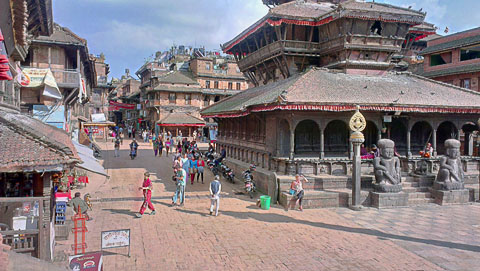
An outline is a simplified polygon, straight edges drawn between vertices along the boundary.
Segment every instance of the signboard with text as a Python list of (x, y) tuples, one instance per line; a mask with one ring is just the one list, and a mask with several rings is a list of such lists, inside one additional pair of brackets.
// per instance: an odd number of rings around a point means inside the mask
[(124, 229), (122, 230), (102, 231), (101, 234), (101, 248), (104, 249), (119, 247), (131, 246), (130, 245), (130, 229)]

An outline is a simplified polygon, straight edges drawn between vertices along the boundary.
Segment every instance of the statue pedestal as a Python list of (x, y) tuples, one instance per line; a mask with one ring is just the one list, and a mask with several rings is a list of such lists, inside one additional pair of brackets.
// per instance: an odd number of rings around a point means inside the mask
[(384, 208), (403, 207), (408, 206), (408, 194), (403, 192), (395, 193), (386, 193), (374, 192), (370, 192), (371, 202), (372, 207), (380, 208)]
[(435, 198), (435, 203), (441, 205), (448, 205), (463, 204), (467, 204), (469, 201), (469, 190), (467, 189), (462, 189), (460, 190), (453, 190), (449, 191), (441, 190), (433, 190), (433, 195)]

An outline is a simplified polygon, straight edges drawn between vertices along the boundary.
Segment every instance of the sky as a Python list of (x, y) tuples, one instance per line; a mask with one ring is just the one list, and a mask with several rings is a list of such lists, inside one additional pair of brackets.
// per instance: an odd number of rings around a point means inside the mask
[[(220, 50), (220, 45), (227, 42), (267, 13), (269, 9), (262, 4), (262, 0), (53, 0), (54, 21), (61, 25), (67, 27), (81, 37), (87, 40), (90, 53), (98, 55), (103, 52), (106, 57), (106, 62), (110, 64), (110, 77), (121, 77), (127, 67), (133, 75), (144, 63), (154, 52), (168, 50), (172, 45), (205, 46), (207, 50)], [(444, 35), (444, 28), (449, 27), (449, 34), (480, 26), (480, 0), (377, 0), (375, 1), (406, 7), (418, 10), (422, 8), (427, 14), (426, 21), (433, 23), (439, 27), (437, 33)]]

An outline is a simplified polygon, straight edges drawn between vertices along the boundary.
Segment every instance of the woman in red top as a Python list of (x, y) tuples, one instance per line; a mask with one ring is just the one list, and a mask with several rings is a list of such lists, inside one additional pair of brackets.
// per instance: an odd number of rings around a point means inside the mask
[(203, 157), (199, 157), (199, 159), (197, 159), (197, 171), (198, 169), (197, 176), (197, 184), (199, 180), (199, 176), (201, 175), (202, 181), (202, 185), (204, 182), (204, 173), (205, 161), (201, 158)]

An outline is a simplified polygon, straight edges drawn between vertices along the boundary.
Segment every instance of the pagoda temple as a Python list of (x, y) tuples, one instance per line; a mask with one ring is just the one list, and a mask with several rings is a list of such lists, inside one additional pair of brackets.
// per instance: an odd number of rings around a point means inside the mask
[[(365, 135), (365, 149), (368, 153), (380, 138), (390, 138), (396, 143), (396, 152), (402, 162), (402, 169), (406, 177), (421, 174), (432, 177), (438, 170), (438, 155), (444, 154), (444, 140), (455, 138), (461, 140), (464, 166), (472, 184), (478, 176), (478, 158), (473, 135), (478, 131), (477, 121), (480, 116), (480, 97), (479, 93), (405, 72), (396, 71), (393, 56), (406, 53), (414, 42), (435, 33), (433, 25), (423, 22), (427, 13), (386, 4), (360, 1), (263, 0), (270, 9), (269, 13), (221, 47), (225, 52), (234, 56), (240, 69), (256, 87), (228, 98), (201, 111), (202, 117), (215, 119), (219, 124), (217, 144), (227, 150), (227, 162), (239, 172), (251, 163), (258, 165), (257, 180), (259, 188), (276, 197), (284, 188), (282, 181), (300, 172), (316, 180), (310, 189), (321, 190), (328, 188), (347, 188), (352, 171), (353, 146), (349, 141), (348, 121), (358, 106), (367, 120)], [(367, 189), (372, 177), (371, 159), (362, 160), (363, 186)], [(432, 157), (426, 158), (419, 155), (430, 142), (433, 148)]]

